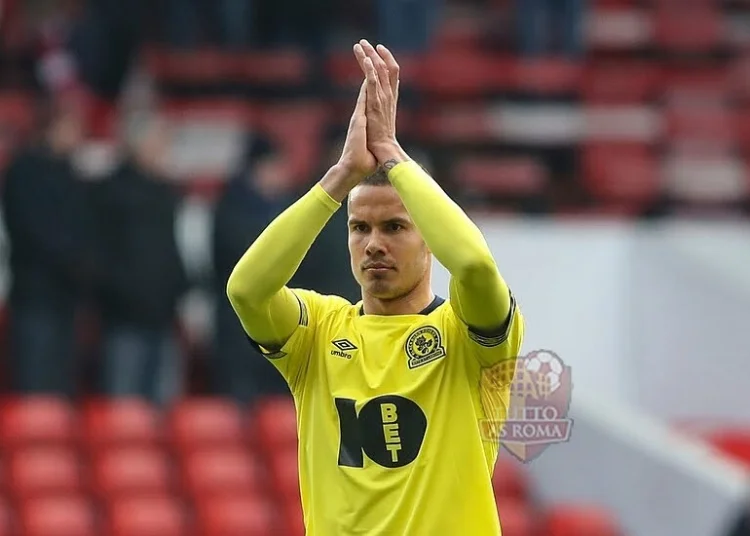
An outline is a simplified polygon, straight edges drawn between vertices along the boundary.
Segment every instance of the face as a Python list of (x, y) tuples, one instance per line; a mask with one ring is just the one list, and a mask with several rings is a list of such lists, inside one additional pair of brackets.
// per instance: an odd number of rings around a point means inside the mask
[(431, 253), (411, 220), (395, 189), (390, 186), (364, 186), (356, 187), (350, 194), (348, 205), (349, 247), (353, 274), (365, 293), (379, 299), (392, 300), (408, 294), (429, 276), (431, 263)]
[(150, 124), (141, 135), (140, 139), (137, 143), (136, 151), (140, 162), (150, 170), (156, 173), (161, 173), (166, 171), (169, 156), (171, 137), (171, 133), (167, 124), (160, 120), (155, 120)]
[(265, 193), (268, 197), (274, 197), (286, 195), (291, 191), (295, 184), (293, 171), (287, 160), (280, 155), (273, 155), (264, 157), (255, 162), (250, 172), (249, 177), (256, 187)]
[(82, 140), (84, 134), (82, 119), (73, 112), (67, 112), (59, 116), (54, 123), (52, 129), (52, 143), (54, 150), (62, 154), (67, 154), (75, 150)]

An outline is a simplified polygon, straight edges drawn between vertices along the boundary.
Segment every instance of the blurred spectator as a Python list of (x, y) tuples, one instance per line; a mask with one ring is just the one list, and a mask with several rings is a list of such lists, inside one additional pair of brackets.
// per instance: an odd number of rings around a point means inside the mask
[(94, 275), (87, 238), (87, 209), (84, 186), (76, 177), (70, 158), (82, 139), (82, 120), (77, 108), (56, 108), (50, 114), (44, 140), (17, 155), (10, 164), (3, 186), (2, 201), (11, 252), (10, 259), (12, 282), (8, 303), (10, 319), (11, 388), (16, 391), (31, 393), (55, 393), (71, 396), (74, 392), (76, 372), (74, 319), (82, 288)]
[(432, 38), (440, 22), (443, 11), (443, 0), (375, 0), (376, 16), (378, 23), (378, 42), (384, 44), (394, 52), (424, 52), (431, 44)]
[(217, 393), (234, 398), (238, 402), (245, 403), (265, 394), (290, 393), (286, 383), (274, 367), (253, 350), (226, 296), (226, 283), (236, 264), (249, 246), (272, 220), (294, 200), (296, 194), (293, 176), (278, 148), (266, 137), (253, 136), (248, 146), (244, 160), (239, 172), (230, 180), (217, 204), (214, 212), (213, 233), (213, 261), (215, 277), (215, 289), (217, 297), (215, 350), (213, 368), (214, 388)]
[(583, 52), (583, 22), (586, 8), (585, 0), (517, 0), (516, 5), (516, 11), (519, 23), (521, 53), (529, 57), (535, 57), (554, 54), (556, 51), (570, 58), (578, 58)]
[(96, 199), (99, 237), (104, 273), (99, 301), (104, 331), (103, 364), (103, 385), (105, 393), (114, 396), (139, 395), (158, 403), (168, 403), (161, 381), (175, 383), (181, 358), (174, 334), (178, 302), (188, 288), (187, 276), (178, 249), (175, 233), (175, 221), (180, 197), (168, 180), (164, 164), (167, 154), (168, 132), (166, 125), (155, 116), (136, 116), (129, 120), (127, 135), (128, 157), (111, 178), (99, 185)]
[(149, 7), (145, 0), (131, 0), (124, 2), (117, 0), (89, 0), (83, 13), (70, 38), (69, 47), (73, 54), (79, 78), (99, 97), (110, 100), (117, 98), (136, 58), (138, 49), (144, 37), (144, 31), (141, 23), (144, 19), (143, 12)]

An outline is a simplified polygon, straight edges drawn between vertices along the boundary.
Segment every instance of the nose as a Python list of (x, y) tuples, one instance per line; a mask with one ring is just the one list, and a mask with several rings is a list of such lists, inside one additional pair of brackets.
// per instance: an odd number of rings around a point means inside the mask
[(369, 234), (367, 244), (365, 248), (365, 252), (368, 257), (373, 257), (382, 256), (386, 250), (382, 234), (379, 231), (375, 230)]

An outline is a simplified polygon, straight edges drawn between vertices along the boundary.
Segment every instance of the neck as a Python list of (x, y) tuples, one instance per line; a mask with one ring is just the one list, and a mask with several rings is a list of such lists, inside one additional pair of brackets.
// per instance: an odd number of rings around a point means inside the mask
[(435, 298), (428, 280), (425, 280), (411, 291), (405, 295), (394, 299), (380, 299), (363, 292), (362, 300), (364, 313), (367, 315), (374, 315), (387, 316), (417, 314), (429, 306)]

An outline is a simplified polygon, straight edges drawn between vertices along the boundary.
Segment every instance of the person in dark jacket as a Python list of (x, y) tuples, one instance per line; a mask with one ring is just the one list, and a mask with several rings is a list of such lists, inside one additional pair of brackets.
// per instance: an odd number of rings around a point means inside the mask
[(99, 304), (104, 333), (103, 358), (103, 385), (105, 393), (111, 396), (139, 396), (156, 403), (167, 404), (161, 383), (165, 369), (176, 375), (180, 357), (174, 334), (179, 302), (188, 287), (187, 275), (177, 245), (175, 223), (180, 197), (166, 175), (164, 165), (168, 142), (166, 126), (156, 118), (148, 116), (133, 119), (128, 130), (129, 156), (110, 178), (100, 185), (96, 198), (101, 260), (106, 269), (100, 289)]
[(51, 111), (49, 124), (43, 141), (20, 152), (10, 164), (3, 182), (2, 206), (10, 249), (10, 267), (12, 278), (8, 303), (10, 319), (10, 349), (11, 387), (15, 392), (74, 395), (77, 374), (74, 320), (82, 293), (93, 277), (93, 266), (87, 239), (87, 209), (84, 185), (77, 178), (69, 158), (82, 139), (82, 118), (75, 108), (58, 108)]
[(239, 403), (247, 403), (264, 394), (289, 394), (286, 383), (273, 366), (255, 353), (226, 296), (226, 284), (237, 262), (270, 221), (286, 208), (296, 192), (294, 178), (279, 149), (271, 140), (262, 136), (253, 136), (249, 141), (240, 169), (228, 182), (214, 209), (212, 244), (212, 257), (214, 276), (214, 292), (216, 297), (214, 354), (211, 367), (213, 391), (217, 394), (232, 398)]

